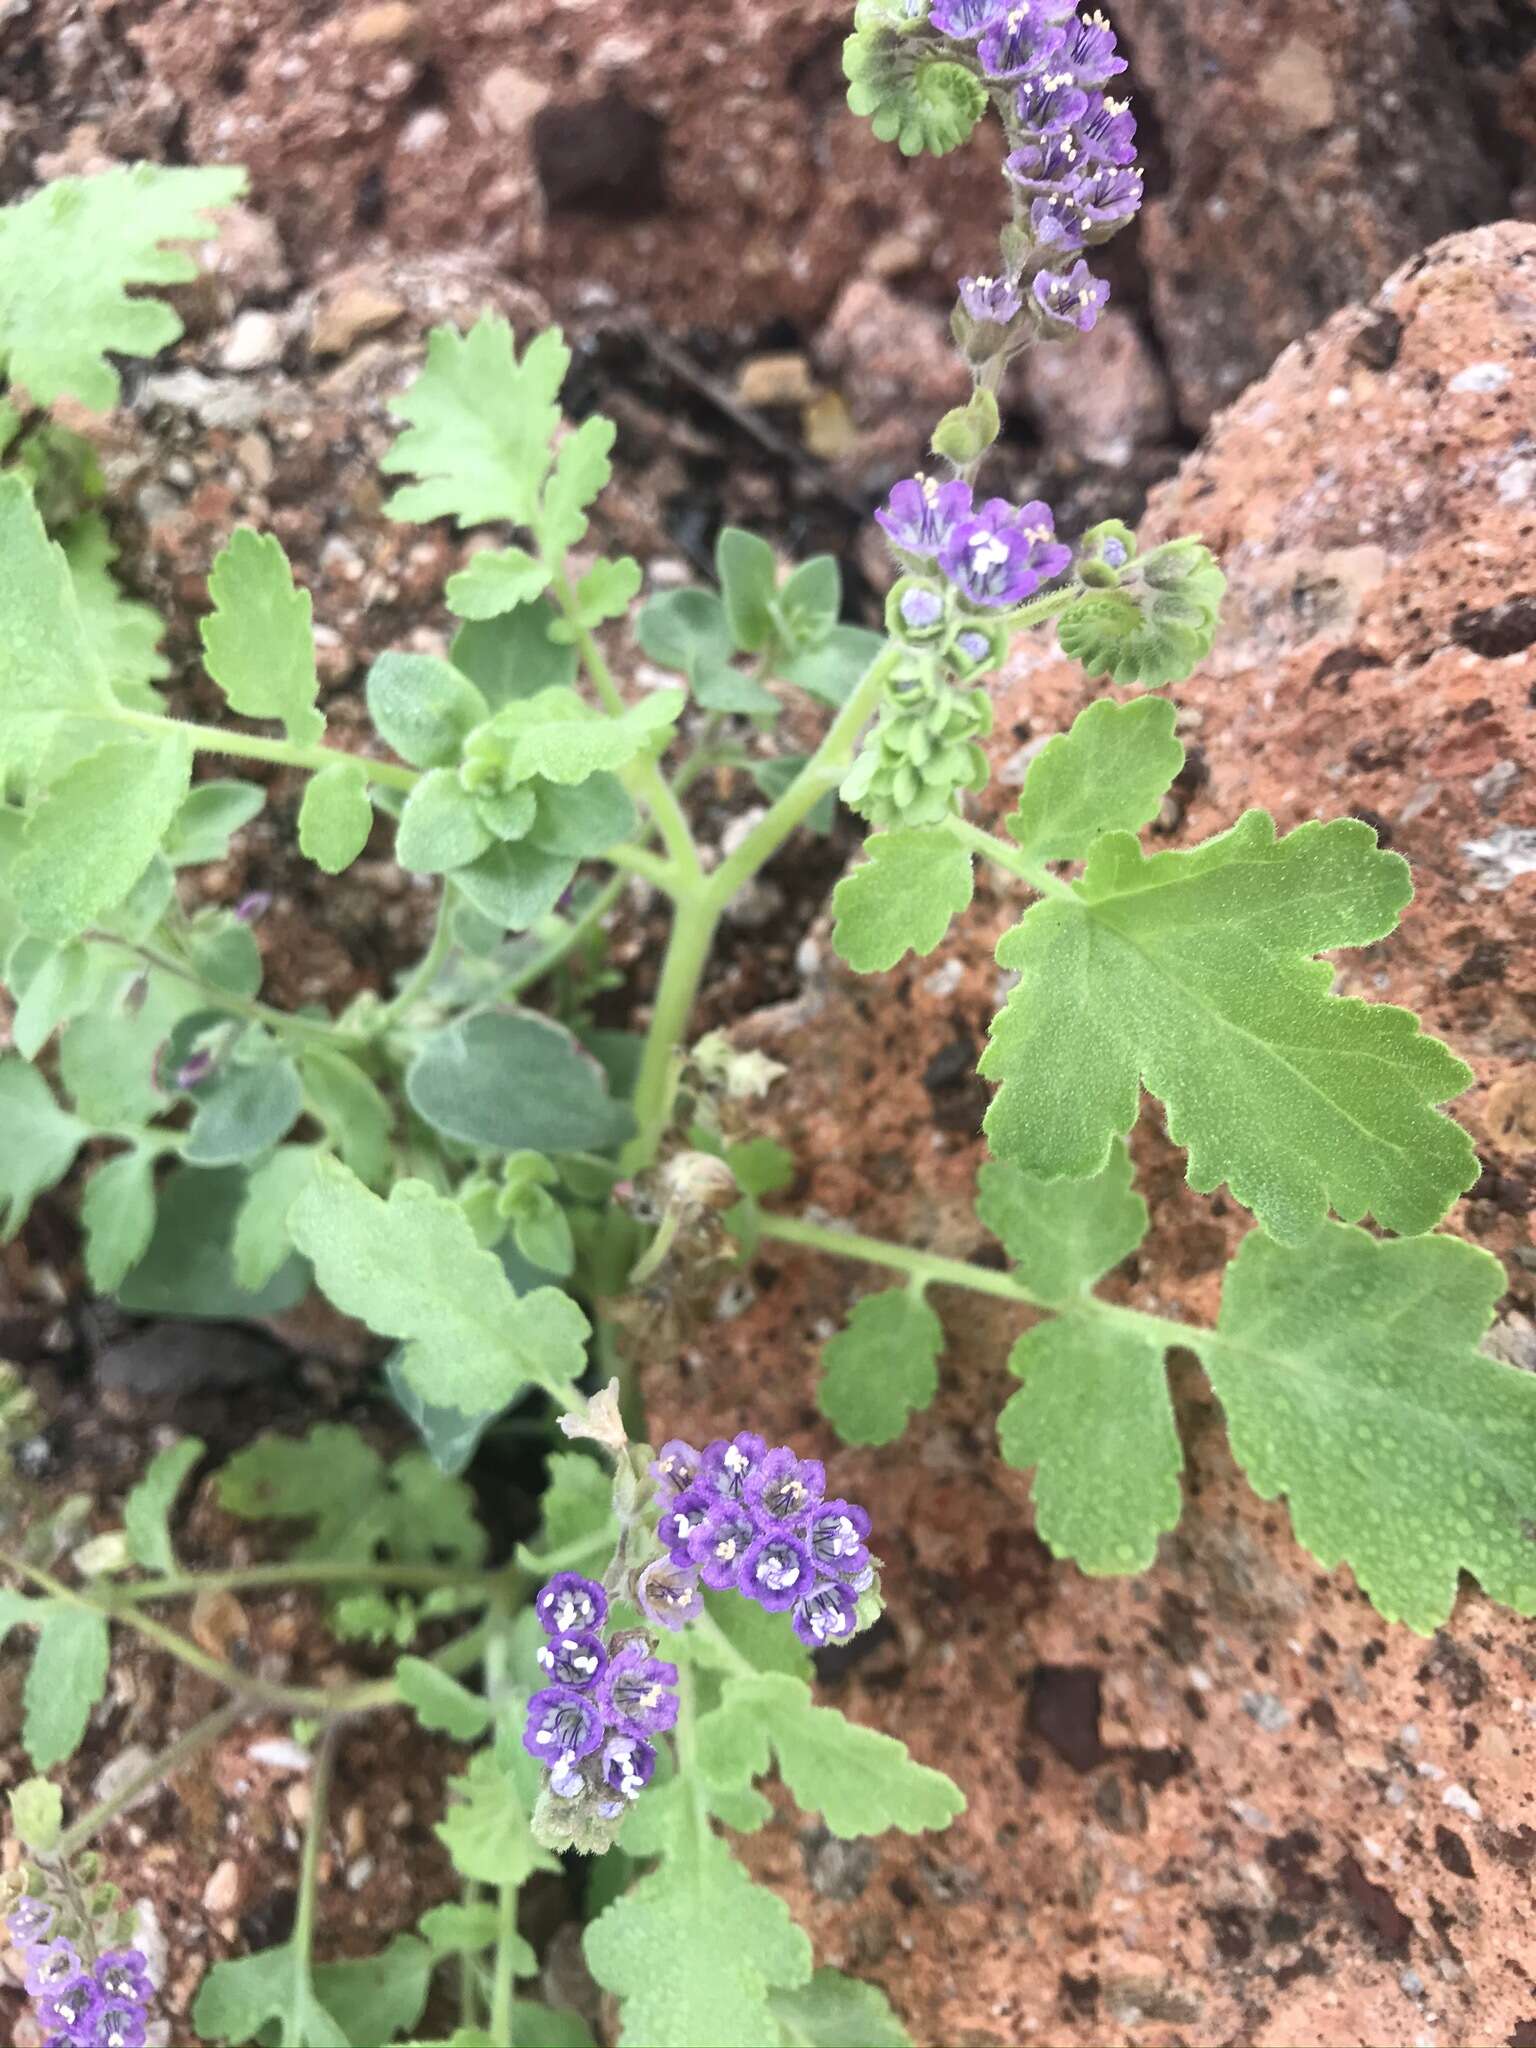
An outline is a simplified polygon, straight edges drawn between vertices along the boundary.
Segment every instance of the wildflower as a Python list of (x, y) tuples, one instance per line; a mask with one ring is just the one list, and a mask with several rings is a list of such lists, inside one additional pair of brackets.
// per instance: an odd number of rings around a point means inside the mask
[(859, 1505), (840, 1499), (822, 1502), (811, 1518), (808, 1527), (807, 1542), (810, 1553), (821, 1574), (847, 1580), (859, 1576), (870, 1561), (867, 1540), (870, 1530), (869, 1516)]
[(1070, 72), (1055, 72), (1026, 83), (1017, 94), (1017, 109), (1020, 126), (1039, 136), (1058, 137), (1067, 135), (1090, 111), (1090, 95), (1078, 86)]
[(654, 1775), (656, 1751), (650, 1743), (627, 1734), (609, 1736), (603, 1748), (599, 1767), (602, 1783), (627, 1802), (635, 1800)]
[(556, 1686), (576, 1690), (585, 1690), (594, 1684), (606, 1662), (606, 1652), (596, 1631), (578, 1631), (560, 1635), (539, 1647), (536, 1660), (550, 1675)]
[(1022, 308), (1023, 298), (1015, 283), (1007, 277), (961, 277), (959, 284), (959, 296), (964, 311), (972, 320), (1004, 326), (1014, 319)]
[(612, 1657), (598, 1689), (598, 1702), (609, 1728), (640, 1741), (673, 1728), (677, 1718), (678, 1702), (674, 1691), (678, 1675), (676, 1666), (651, 1657), (642, 1643), (630, 1641)]
[(920, 476), (897, 483), (889, 494), (886, 505), (874, 514), (877, 522), (896, 546), (908, 554), (930, 560), (937, 556), (954, 525), (971, 513), (972, 495), (970, 484), (958, 480), (943, 484), (930, 477)]
[(562, 1572), (553, 1576), (535, 1599), (535, 1613), (547, 1633), (552, 1635), (600, 1629), (607, 1617), (608, 1603), (606, 1594), (598, 1583), (572, 1572)]
[(1081, 118), (1075, 118), (1074, 134), (1085, 157), (1117, 166), (1128, 166), (1135, 161), (1136, 121), (1127, 101), (1114, 99), (1094, 92)]
[(597, 1749), (603, 1739), (603, 1719), (592, 1699), (569, 1687), (558, 1685), (537, 1691), (529, 1701), (523, 1743), (528, 1753), (546, 1764), (568, 1766)]
[(991, 499), (977, 515), (955, 527), (941, 557), (941, 565), (961, 594), (972, 603), (990, 609), (1003, 609), (1021, 603), (1068, 566), (1071, 552), (1055, 540), (1053, 514), (1042, 502), (1034, 501), (1017, 510), (1004, 499)]
[(120, 1949), (108, 1952), (99, 1957), (96, 1967), (96, 1981), (104, 1999), (115, 2002), (147, 2004), (153, 1996), (153, 1988), (148, 1973), (148, 1957), (138, 1949)]
[(690, 1547), (690, 1559), (704, 1585), (714, 1591), (738, 1590), (742, 1566), (747, 1551), (760, 1533), (757, 1519), (744, 1504), (719, 1499), (712, 1504), (703, 1524), (694, 1534)]
[(792, 1626), (797, 1637), (809, 1648), (818, 1649), (841, 1641), (853, 1635), (857, 1613), (857, 1602), (850, 1587), (830, 1579), (816, 1581), (807, 1594), (795, 1603), (792, 1618)]
[(37, 2016), (45, 2027), (59, 2029), (67, 2041), (83, 2045), (95, 2041), (95, 2025), (102, 2003), (100, 1992), (93, 1976), (81, 1971), (58, 1988), (37, 2001)]
[(82, 1970), (81, 1960), (73, 1944), (66, 1939), (58, 1938), (32, 1948), (25, 1953), (25, 1983), (27, 1991), (35, 1997), (43, 1996), (71, 1981)]
[(1045, 270), (1036, 274), (1032, 287), (1036, 300), (1051, 318), (1083, 332), (1091, 330), (1110, 294), (1109, 283), (1094, 276), (1086, 261), (1078, 260), (1067, 274)]
[(675, 1564), (684, 1565), (688, 1562), (690, 1537), (701, 1526), (711, 1502), (720, 1496), (696, 1485), (677, 1497), (659, 1518), (656, 1534)]
[(636, 1602), (646, 1619), (671, 1632), (679, 1632), (688, 1622), (698, 1619), (703, 1610), (696, 1572), (667, 1558), (657, 1558), (644, 1568), (636, 1583)]
[(663, 1500), (687, 1491), (693, 1484), (699, 1470), (700, 1453), (687, 1443), (673, 1439), (663, 1444), (657, 1458), (650, 1464), (649, 1471)]
[(900, 611), (904, 623), (915, 632), (926, 632), (942, 620), (944, 608), (943, 599), (932, 589), (918, 586), (904, 592), (900, 601)]
[(974, 41), (1004, 15), (1006, 0), (934, 0), (930, 15), (930, 25), (941, 33), (957, 40)]
[(770, 1612), (787, 1611), (814, 1580), (815, 1571), (808, 1551), (798, 1537), (775, 1531), (761, 1534), (749, 1548), (744, 1559), (740, 1584), (742, 1592)]
[(1115, 31), (1101, 12), (1096, 12), (1070, 22), (1064, 32), (1061, 59), (1062, 67), (1071, 71), (1081, 86), (1100, 86), (1127, 68), (1125, 59), (1119, 55)]
[(825, 1493), (825, 1467), (819, 1460), (800, 1460), (788, 1446), (780, 1446), (767, 1454), (747, 1483), (746, 1502), (767, 1524), (797, 1523), (818, 1506)]
[(984, 72), (994, 80), (1010, 82), (1039, 74), (1057, 57), (1067, 39), (1067, 31), (1046, 19), (1038, 5), (1023, 4), (1014, 6), (987, 27), (978, 43), (978, 57)]
[(57, 1910), (52, 1904), (40, 1898), (24, 1897), (6, 1917), (6, 1927), (17, 1947), (24, 1949), (47, 1941), (57, 1918)]
[(767, 1446), (761, 1437), (749, 1432), (740, 1432), (731, 1440), (718, 1440), (707, 1447), (701, 1460), (700, 1487), (707, 1491), (738, 1500), (742, 1498), (749, 1477), (766, 1454)]

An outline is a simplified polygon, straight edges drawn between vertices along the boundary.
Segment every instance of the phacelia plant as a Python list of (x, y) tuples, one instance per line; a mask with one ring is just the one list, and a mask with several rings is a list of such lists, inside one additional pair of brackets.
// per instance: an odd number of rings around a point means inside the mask
[[(1520, 1613), (1536, 1613), (1536, 1382), (1478, 1349), (1502, 1278), (1492, 1258), (1434, 1228), (1478, 1173), (1471, 1143), (1443, 1109), (1471, 1076), (1403, 1010), (1335, 995), (1329, 953), (1385, 937), (1410, 899), (1408, 867), (1353, 818), (1277, 830), (1259, 810), (1199, 846), (1147, 852), (1140, 837), (1184, 763), (1169, 696), (1211, 649), (1223, 576), (1198, 538), (1145, 548), (1121, 522), (1062, 536), (1047, 505), (985, 494), (1004, 371), (1018, 351), (1091, 333), (1109, 295), (1092, 253), (1133, 218), (1143, 190), (1113, 28), (1065, 0), (860, 0), (846, 54), (850, 105), (909, 154), (956, 149), (990, 111), (1006, 133), (996, 265), (960, 282), (952, 329), (973, 390), (933, 431), (933, 463), (871, 508), (894, 557), (882, 634), (842, 620), (838, 565), (821, 556), (784, 575), (764, 540), (722, 531), (717, 586), (641, 597), (641, 568), (589, 546), (588, 512), (609, 478), (613, 426), (559, 412), (569, 353), (557, 331), (517, 343), (499, 318), (437, 330), (395, 413), (388, 514), (485, 536), (444, 594), (458, 627), (439, 653), (386, 652), (366, 678), (375, 747), (337, 745), (320, 704), (309, 606), (275, 538), (240, 528), (212, 563), (201, 647), (233, 718), (195, 724), (167, 708), (157, 619), (117, 591), (96, 463), (49, 406), (117, 400), (115, 358), (154, 352), (180, 331), (152, 287), (181, 279), (238, 173), (146, 167), (54, 184), (0, 217), (0, 958), (14, 1011), (0, 1073), (0, 1224), (19, 1230), (35, 1197), (78, 1173), (87, 1278), (131, 1312), (266, 1317), (319, 1290), (387, 1342), (381, 1388), (421, 1444), (392, 1458), (340, 1425), (257, 1439), (214, 1472), (195, 1438), (159, 1450), (113, 1527), (81, 1501), (45, 1509), (22, 1453), (36, 1420), (18, 1377), (0, 1379), (2, 1634), (31, 1632), (21, 1738), (40, 1775), (72, 1757), (106, 1685), (111, 1630), (131, 1631), (218, 1686), (225, 1702), (72, 1820), (43, 1775), (18, 1788), (3, 1911), (50, 2040), (137, 2048), (155, 2005), (143, 1951), (89, 1844), (127, 1807), (255, 1714), (290, 1720), (311, 1761), (292, 1936), (209, 1971), (191, 2014), (202, 2041), (330, 2048), (417, 2030), (439, 1965), (451, 1964), (462, 2045), (585, 2041), (581, 2020), (516, 1997), (539, 1963), (518, 1929), (519, 1890), (563, 1851), (611, 1852), (584, 1951), (630, 2042), (651, 2048), (905, 2039), (881, 1992), (823, 1968), (776, 1894), (752, 1882), (721, 1833), (762, 1826), (769, 1769), (836, 1835), (945, 1827), (964, 1804), (949, 1778), (813, 1699), (813, 1663), (875, 1622), (884, 1598), (870, 1519), (816, 1460), (743, 1428), (706, 1446), (644, 1444), (645, 1361), (715, 1303), (732, 1261), (776, 1240), (892, 1274), (825, 1347), (819, 1404), (845, 1442), (889, 1444), (935, 1392), (944, 1331), (929, 1294), (971, 1289), (1021, 1311), (1001, 1455), (1033, 1476), (1037, 1529), (1087, 1573), (1140, 1570), (1180, 1515), (1182, 1452), (1163, 1361), (1173, 1345), (1200, 1357), (1247, 1475), (1327, 1567), (1347, 1562), (1384, 1616), (1429, 1631), (1448, 1616), (1463, 1569)], [(839, 796), (872, 830), (833, 899), (836, 951), (864, 975), (934, 950), (970, 903), (978, 860), (1020, 904), (996, 957), (1012, 982), (980, 1067), (995, 1085), (975, 1214), (1007, 1268), (877, 1239), (785, 1206), (796, 1161), (757, 1127), (776, 1066), (691, 1023), (720, 922), (741, 891)], [(262, 999), (261, 894), (216, 908), (181, 876), (220, 858), (267, 797), (255, 781), (193, 773), (203, 757), (276, 765), (304, 779), (299, 849), (337, 876), (380, 830), (438, 903), (431, 945), (391, 993), (293, 1013)], [(469, 1751), (437, 1830), (465, 1886), (365, 1963), (314, 1960), (322, 1855), (336, 1751), (356, 1717), (405, 1709)], [(1095, 1292), (1147, 1230), (1126, 1141), (1145, 1091), (1159, 1101), (1196, 1191), (1226, 1190), (1253, 1215), (1211, 1327), (1178, 1322)], [(979, 824), (993, 681), (1018, 635), (1049, 623), (1083, 673), (1119, 685), (1037, 753), (998, 833)], [(306, 1686), (227, 1659), (161, 1614), (190, 1599), (303, 1586), (378, 1675)], [(488, 1431), (549, 1438), (540, 1533), (496, 1559), (462, 1474)], [(671, 934), (644, 1034), (597, 1028), (606, 931), (637, 884), (668, 907)], [(172, 1516), (194, 1472), (225, 1512), (289, 1534), (286, 1556), (236, 1568), (183, 1566)], [(688, 795), (704, 771), (758, 785), (764, 805), (717, 859), (699, 845)], [(775, 751), (774, 722), (795, 691), (829, 712), (812, 753)], [(673, 681), (630, 688), (633, 650)]]

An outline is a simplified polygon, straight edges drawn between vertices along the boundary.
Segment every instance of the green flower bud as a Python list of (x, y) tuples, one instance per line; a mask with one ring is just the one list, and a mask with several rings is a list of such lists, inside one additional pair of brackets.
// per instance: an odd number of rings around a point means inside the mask
[(933, 434), (931, 445), (934, 453), (963, 469), (977, 462), (997, 440), (1001, 426), (999, 406), (995, 393), (988, 386), (977, 386), (966, 406), (952, 410), (940, 420)]

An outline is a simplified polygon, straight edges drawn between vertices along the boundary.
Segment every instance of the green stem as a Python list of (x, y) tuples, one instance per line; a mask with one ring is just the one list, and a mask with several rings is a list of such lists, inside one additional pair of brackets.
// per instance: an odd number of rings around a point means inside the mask
[(759, 1675), (758, 1670), (725, 1634), (711, 1613), (705, 1610), (691, 1626), (698, 1633), (708, 1638), (713, 1648), (731, 1667), (733, 1675), (752, 1677)]
[(453, 945), (452, 922), (455, 894), (452, 883), (445, 879), (438, 899), (431, 941), (426, 952), (374, 1018), (374, 1035), (381, 1033), (428, 993)]
[[(650, 811), (677, 875), (685, 882), (698, 880), (703, 872), (688, 820), (656, 762), (647, 756), (632, 766), (631, 776), (640, 797)], [(590, 630), (579, 624), (575, 594), (564, 569), (550, 565), (555, 571), (551, 590), (562, 612), (572, 624), (579, 655), (598, 698), (612, 716), (622, 716), (627, 707), (605, 657)]]
[(585, 940), (620, 899), (627, 884), (627, 877), (622, 872), (610, 878), (574, 922), (565, 927), (539, 954), (497, 988), (493, 1000), (510, 1001), (545, 977)]
[(972, 851), (1014, 876), (1025, 880), (1040, 893), (1074, 902), (1079, 900), (1071, 886), (1056, 876), (1041, 862), (1030, 861), (1017, 847), (952, 814), (944, 823), (953, 836)]
[(680, 879), (673, 862), (634, 843), (625, 843), (608, 848), (600, 857), (614, 867), (640, 876), (668, 894), (677, 894)]
[(514, 1950), (517, 1940), (518, 1887), (503, 1884), (497, 1890), (497, 1938), (493, 1966), (492, 2004), (489, 2031), (498, 2048), (513, 2048)]
[(360, 1564), (336, 1562), (297, 1562), (253, 1566), (218, 1572), (183, 1572), (111, 1589), (112, 1612), (122, 1605), (135, 1605), (217, 1591), (239, 1591), (306, 1584), (375, 1585), (432, 1591), (446, 1586), (484, 1589), (487, 1599), (507, 1574), (412, 1564)]
[(183, 981), (206, 995), (210, 1008), (217, 1008), (258, 1023), (282, 1035), (332, 1045), (353, 1042), (354, 1035), (331, 1023), (297, 1016), (276, 1009), (257, 1000), (241, 997), (205, 980), (192, 967), (149, 946), (105, 932), (91, 931), (85, 935), (89, 941), (117, 948), (149, 966)]
[(119, 709), (109, 714), (117, 721), (158, 737), (177, 736), (200, 751), (291, 766), (315, 772), (340, 762), (361, 766), (370, 781), (405, 791), (413, 790), (420, 778), (416, 770), (324, 745), (309, 746), (153, 714)]
[(312, 1958), (318, 1902), (318, 1871), (331, 1790), (338, 1725), (333, 1721), (326, 1726), (316, 1747), (311, 1785), (311, 1803), (301, 1859), (296, 1910), (292, 1934), (293, 1966), (301, 2004), (313, 2001)]
[(99, 1801), (62, 1833), (56, 1848), (57, 1856), (66, 1861), (86, 1846), (121, 1813), (127, 1810), (146, 1792), (165, 1783), (250, 1711), (244, 1701), (229, 1701), (199, 1721), (166, 1750), (146, 1764), (109, 1797)]

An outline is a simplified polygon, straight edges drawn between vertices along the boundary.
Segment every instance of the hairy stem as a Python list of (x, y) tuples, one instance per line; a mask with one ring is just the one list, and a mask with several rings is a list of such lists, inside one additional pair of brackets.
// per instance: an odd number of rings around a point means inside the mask
[(176, 736), (188, 742), (199, 751), (292, 766), (315, 772), (343, 761), (360, 766), (371, 782), (406, 791), (413, 789), (421, 777), (414, 769), (323, 745), (308, 746), (155, 714), (116, 709), (103, 715), (157, 737)]
[(111, 1609), (210, 1592), (286, 1588), (303, 1584), (357, 1586), (374, 1585), (426, 1590), (454, 1587), (483, 1591), (486, 1597), (509, 1577), (518, 1582), (522, 1574), (414, 1564), (364, 1564), (324, 1561), (268, 1564), (207, 1573), (194, 1571), (170, 1574), (151, 1580), (111, 1588)]
[(326, 1725), (316, 1748), (311, 1786), (311, 1804), (301, 1860), (296, 1911), (291, 1941), (296, 1985), (312, 1999), (312, 1956), (318, 1901), (318, 1873), (333, 1775), (335, 1749), (339, 1732), (336, 1722)]
[(332, 1023), (296, 1016), (250, 998), (242, 997), (205, 980), (190, 966), (150, 946), (127, 940), (109, 932), (91, 931), (84, 935), (90, 942), (116, 948), (152, 968), (183, 981), (208, 997), (209, 1008), (218, 1008), (264, 1026), (281, 1035), (333, 1046), (357, 1042), (352, 1034)]
[(496, 989), (493, 1000), (509, 1001), (544, 978), (591, 934), (620, 899), (627, 884), (627, 875), (620, 873), (610, 878), (576, 919), (550, 941), (543, 950)]
[(1026, 881), (1041, 894), (1076, 902), (1078, 898), (1075, 891), (1040, 862), (1032, 862), (1019, 850), (1007, 842), (956, 816), (952, 816), (945, 821), (946, 829), (967, 848), (1012, 875)]
[(497, 1938), (493, 1966), (492, 1997), (489, 2031), (498, 2048), (513, 2048), (512, 2020), (514, 1995), (514, 1973), (513, 1960), (517, 1937), (518, 1887), (503, 1884), (497, 1890)]
[(250, 1711), (244, 1701), (232, 1700), (210, 1713), (128, 1779), (109, 1797), (102, 1799), (63, 1832), (57, 1845), (57, 1855), (66, 1862), (93, 1840), (107, 1826), (147, 1792), (166, 1783)]
[(438, 899), (432, 936), (427, 950), (375, 1018), (375, 1032), (382, 1032), (429, 992), (453, 945), (452, 926), (455, 893), (451, 880), (445, 877)]

